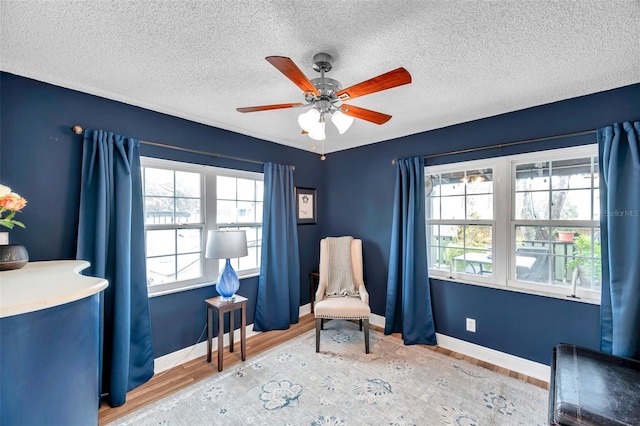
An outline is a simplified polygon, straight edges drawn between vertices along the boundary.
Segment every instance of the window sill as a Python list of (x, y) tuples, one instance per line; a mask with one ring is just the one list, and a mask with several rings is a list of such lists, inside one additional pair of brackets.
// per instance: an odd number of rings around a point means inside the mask
[(484, 282), (481, 283), (472, 281), (461, 277), (453, 277), (434, 275), (429, 275), (429, 279), (435, 279), (443, 281), (447, 281), (455, 283), (472, 285), (477, 286), (520, 293), (553, 298), (566, 301), (583, 303), (595, 305), (600, 305), (600, 300), (591, 298), (579, 297), (571, 297), (567, 295), (531, 289), (527, 289), (504, 285)]
[[(148, 298), (152, 298), (187, 291), (209, 286), (215, 288), (216, 282), (205, 282), (203, 283), (193, 284), (177, 288), (155, 291), (148, 288)], [(257, 273), (252, 273), (245, 275), (240, 275), (239, 278), (241, 280), (259, 276), (259, 272)]]

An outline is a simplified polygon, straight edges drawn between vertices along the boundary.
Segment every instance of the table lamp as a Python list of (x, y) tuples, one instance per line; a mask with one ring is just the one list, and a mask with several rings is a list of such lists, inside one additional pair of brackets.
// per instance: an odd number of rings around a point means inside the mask
[(205, 255), (206, 258), (217, 259), (226, 259), (225, 265), (220, 274), (216, 287), (217, 291), (220, 295), (222, 300), (229, 301), (234, 299), (235, 293), (239, 288), (239, 279), (237, 274), (230, 264), (230, 258), (238, 258), (248, 255), (246, 235), (245, 231), (229, 231), (209, 230), (208, 234)]

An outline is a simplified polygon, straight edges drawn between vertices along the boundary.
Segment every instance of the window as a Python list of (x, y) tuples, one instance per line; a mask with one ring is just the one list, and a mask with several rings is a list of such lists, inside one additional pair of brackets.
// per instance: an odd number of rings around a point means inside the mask
[(482, 275), (492, 275), (492, 263), (472, 262), (471, 259), (492, 259), (492, 254), (494, 221), (493, 192), (493, 166), (479, 169), (468, 168), (431, 174), (426, 177), (428, 191), (427, 198), (429, 249), (429, 260), (431, 268), (453, 271), (462, 271)]
[(427, 243), (430, 274), (435, 277), (447, 277), (476, 284), (511, 288), (534, 293), (565, 296), (572, 295), (591, 301), (599, 301), (601, 269), (599, 219), (599, 184), (597, 146), (592, 145), (477, 161), (425, 167), (426, 189)]
[(150, 295), (163, 294), (167, 292), (209, 284), (217, 278), (219, 269), (218, 260), (204, 259), (207, 230), (228, 228), (246, 230), (249, 256), (230, 260), (240, 276), (259, 273), (261, 240), (263, 181), (262, 174), (147, 158), (142, 158), (142, 172), (144, 205), (147, 276)]
[(262, 222), (263, 204), (263, 181), (261, 180), (218, 175), (217, 180), (217, 219), (218, 229), (245, 230), (247, 238), (248, 256), (230, 261), (235, 271), (243, 271), (247, 273), (257, 273), (259, 269), (261, 253)]

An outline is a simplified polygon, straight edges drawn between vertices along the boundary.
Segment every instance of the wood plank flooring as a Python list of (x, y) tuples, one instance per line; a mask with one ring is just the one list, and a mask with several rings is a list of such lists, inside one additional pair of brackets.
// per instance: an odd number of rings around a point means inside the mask
[[(127, 402), (120, 407), (112, 408), (104, 401), (99, 409), (99, 425), (104, 425), (128, 414), (146, 405), (156, 401), (211, 376), (218, 374), (217, 367), (217, 352), (213, 351), (211, 364), (206, 362), (206, 356), (193, 360), (156, 375), (147, 382), (127, 394)], [(308, 331), (315, 328), (315, 319), (312, 313), (301, 317), (299, 323), (292, 325), (289, 330), (264, 332), (247, 339), (247, 355), (248, 359), (260, 353), (279, 345)], [(548, 390), (549, 386), (547, 382), (534, 378), (436, 346), (422, 346), (427, 350), (433, 350), (457, 359), (461, 359), (496, 372), (516, 378)], [(239, 338), (234, 347), (235, 351), (231, 353), (225, 348), (223, 365), (226, 370), (241, 362), (240, 357), (240, 345)], [(371, 326), (375, 330), (383, 332), (379, 327)], [(402, 338), (398, 334), (393, 337)]]

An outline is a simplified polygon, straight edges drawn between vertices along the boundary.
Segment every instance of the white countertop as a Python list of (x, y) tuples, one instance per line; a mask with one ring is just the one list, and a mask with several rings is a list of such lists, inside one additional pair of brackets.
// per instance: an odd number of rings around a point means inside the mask
[(80, 272), (90, 266), (89, 262), (77, 260), (61, 260), (58, 261), (30, 262), (21, 269), (0, 272), (0, 318), (27, 313), (61, 305), (82, 299), (93, 295), (107, 288), (109, 282), (105, 279), (80, 275)]

